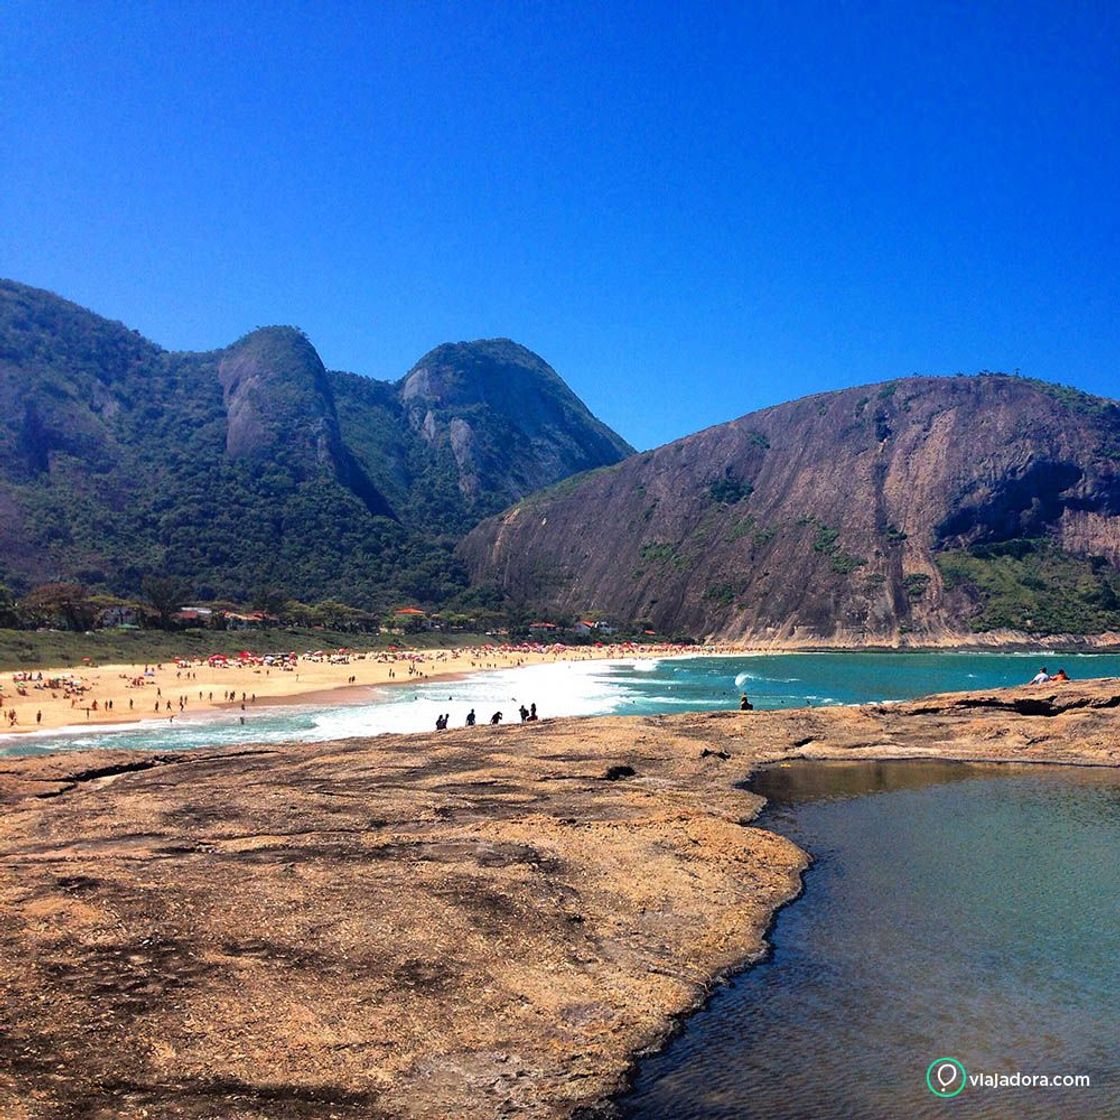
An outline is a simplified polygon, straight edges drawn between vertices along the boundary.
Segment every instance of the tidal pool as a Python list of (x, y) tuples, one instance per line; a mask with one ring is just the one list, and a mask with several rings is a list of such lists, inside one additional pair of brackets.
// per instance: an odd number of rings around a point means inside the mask
[[(1108, 769), (915, 762), (848, 763), (797, 762), (765, 769), (749, 785), (770, 800), (758, 824), (789, 836), (814, 857), (801, 897), (780, 911), (771, 931), (772, 955), (718, 990), (706, 1008), (691, 1017), (663, 1052), (641, 1063), (633, 1090), (618, 1103), (626, 1120), (682, 1120), (941, 1117), (997, 1118), (1120, 1117), (1120, 773)], [(1089, 1085), (982, 1087), (973, 1077), (1088, 1077)], [(948, 1057), (958, 1059), (968, 1076), (938, 1067), (946, 1092), (965, 1086), (953, 1099), (939, 1099), (925, 1084), (929, 1063)]]

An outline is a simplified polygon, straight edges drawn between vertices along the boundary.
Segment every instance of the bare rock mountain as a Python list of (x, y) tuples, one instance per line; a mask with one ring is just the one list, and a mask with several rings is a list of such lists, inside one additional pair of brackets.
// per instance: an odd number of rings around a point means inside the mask
[(1120, 626), (1120, 405), (1057, 386), (1003, 375), (914, 379), (818, 395), (750, 414), (536, 494), (476, 528), (459, 548), (475, 582), (495, 584), (514, 600), (557, 611), (596, 611), (616, 620), (645, 620), (661, 631), (780, 641), (939, 639), (971, 631), (1022, 630), (1035, 633), (1094, 633)]
[(468, 498), (476, 499), (489, 486), (503, 490), (506, 502), (578, 472), (618, 460), (634, 449), (595, 417), (545, 361), (524, 347), (505, 338), (472, 343), (444, 344), (425, 355), (402, 381), (399, 393), (411, 426), (432, 448), (447, 447), (453, 456), (461, 489)]

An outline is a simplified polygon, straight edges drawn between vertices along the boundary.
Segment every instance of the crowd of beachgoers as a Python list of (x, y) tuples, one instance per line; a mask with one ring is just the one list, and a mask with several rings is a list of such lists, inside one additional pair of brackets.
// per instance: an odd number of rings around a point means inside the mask
[(94, 666), (87, 660), (80, 669), (45, 669), (0, 675), (0, 705), (6, 730), (20, 732), (91, 723), (123, 723), (156, 718), (171, 720), (186, 714), (231, 707), (245, 711), (251, 704), (287, 702), (341, 689), (380, 685), (553, 661), (668, 656), (692, 652), (714, 652), (717, 648), (628, 642), (585, 646), (523, 642), (428, 650), (393, 648), (383, 650), (321, 649), (302, 652), (245, 650), (201, 658), (182, 656), (161, 663), (131, 666)]

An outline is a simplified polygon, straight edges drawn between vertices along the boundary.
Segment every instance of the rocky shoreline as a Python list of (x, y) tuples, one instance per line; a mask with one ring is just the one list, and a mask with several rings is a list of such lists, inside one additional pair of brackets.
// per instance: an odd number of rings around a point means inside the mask
[[(957, 653), (1018, 653), (1051, 655), (1087, 653), (1110, 653), (1120, 651), (1120, 633), (1112, 631), (1095, 634), (1064, 633), (1040, 635), (1017, 630), (999, 629), (981, 632), (956, 630), (928, 631), (869, 636), (864, 630), (841, 630), (834, 635), (824, 636), (810, 632), (795, 631), (775, 634), (750, 632), (736, 639), (734, 644), (744, 652), (833, 652), (840, 651), (898, 653), (942, 652)], [(719, 645), (723, 640), (713, 635), (708, 640)]]
[(1120, 765), (1120, 680), (939, 696), (898, 704), (788, 711), (568, 720), (328, 743), (165, 754), (82, 752), (0, 761), (0, 1113), (15, 1120), (124, 1117), (325, 1118), (563, 1117), (607, 1115), (636, 1055), (661, 1044), (677, 1018), (703, 1001), (717, 977), (759, 955), (773, 910), (797, 893), (807, 857), (787, 840), (750, 824), (763, 802), (738, 785), (759, 765), (794, 758), (915, 758)]

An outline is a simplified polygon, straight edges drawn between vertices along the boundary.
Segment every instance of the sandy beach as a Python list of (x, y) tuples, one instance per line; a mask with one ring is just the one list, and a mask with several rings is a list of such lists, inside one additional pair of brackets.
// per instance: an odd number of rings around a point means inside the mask
[(122, 664), (0, 673), (0, 734), (85, 726), (126, 724), (149, 720), (167, 721), (221, 710), (248, 711), (272, 705), (300, 702), (354, 703), (369, 699), (364, 689), (545, 663), (736, 652), (727, 646), (637, 645), (628, 643), (585, 647), (529, 644), (468, 647), (449, 649), (330, 653), (314, 658), (301, 653), (291, 664), (267, 663), (260, 657), (163, 662), (158, 664)]

